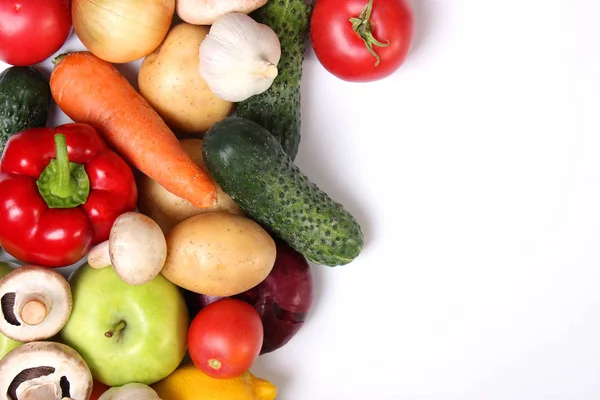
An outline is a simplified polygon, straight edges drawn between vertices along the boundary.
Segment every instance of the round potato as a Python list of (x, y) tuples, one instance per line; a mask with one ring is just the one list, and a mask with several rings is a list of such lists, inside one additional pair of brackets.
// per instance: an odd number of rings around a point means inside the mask
[(141, 64), (138, 76), (138, 84), (139, 90), (142, 95), (166, 122), (169, 127), (179, 134), (201, 133), (206, 131), (215, 123), (229, 115), (233, 108), (233, 103), (222, 100), (212, 93), (206, 83), (199, 74), (199, 47), (209, 31), (209, 27), (180, 23), (171, 29), (162, 43), (154, 52), (145, 57)]
[[(191, 203), (169, 192), (161, 185), (152, 179), (142, 174), (138, 180), (138, 208), (141, 213), (146, 215), (154, 220), (161, 228), (165, 234), (174, 226), (180, 222), (192, 216), (208, 212), (221, 211), (226, 211), (234, 214), (245, 215), (244, 211), (235, 203), (231, 197), (224, 192), (217, 183), (217, 205), (211, 208), (200, 208), (196, 207)], [(209, 173), (204, 161), (202, 153), (202, 139), (180, 139), (181, 146), (203, 170)]]
[(232, 296), (250, 289), (262, 282), (269, 274), (274, 266), (276, 255), (276, 246), (272, 237), (257, 223), (245, 217), (224, 212), (212, 212), (191, 217), (175, 226), (167, 236), (168, 256), (161, 273), (173, 283), (192, 292), (213, 296)]

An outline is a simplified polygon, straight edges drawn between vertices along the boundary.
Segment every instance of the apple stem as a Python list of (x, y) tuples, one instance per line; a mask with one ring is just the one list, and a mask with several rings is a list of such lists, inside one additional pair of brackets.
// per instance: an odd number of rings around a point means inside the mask
[(123, 329), (127, 326), (126, 325), (125, 321), (121, 321), (111, 330), (104, 333), (105, 337), (110, 338), (111, 338), (116, 334), (117, 334)]

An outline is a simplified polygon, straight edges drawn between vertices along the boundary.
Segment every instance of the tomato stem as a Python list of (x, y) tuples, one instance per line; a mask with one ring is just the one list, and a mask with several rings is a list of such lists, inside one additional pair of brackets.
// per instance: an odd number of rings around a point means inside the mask
[(209, 366), (214, 369), (217, 370), (219, 370), (220, 369), (222, 365), (220, 361), (216, 359), (210, 359), (208, 362)]
[(375, 66), (380, 65), (380, 58), (373, 48), (373, 46), (386, 47), (390, 44), (389, 40), (386, 40), (387, 43), (383, 43), (375, 38), (372, 33), (372, 24), (370, 20), (373, 6), (373, 0), (369, 0), (368, 4), (364, 8), (358, 18), (350, 18), (350, 22), (352, 23), (353, 29), (361, 38), (364, 42), (368, 51), (377, 59)]

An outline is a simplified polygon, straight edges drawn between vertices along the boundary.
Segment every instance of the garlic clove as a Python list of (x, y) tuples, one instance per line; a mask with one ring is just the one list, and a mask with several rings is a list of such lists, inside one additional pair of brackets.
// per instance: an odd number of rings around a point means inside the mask
[(199, 72), (213, 93), (224, 100), (234, 102), (240, 102), (269, 89), (278, 74), (277, 66), (281, 57), (280, 41), (274, 31), (266, 25), (256, 22), (249, 16), (243, 13), (231, 13), (221, 16), (211, 27), (209, 33), (200, 46), (199, 53)]

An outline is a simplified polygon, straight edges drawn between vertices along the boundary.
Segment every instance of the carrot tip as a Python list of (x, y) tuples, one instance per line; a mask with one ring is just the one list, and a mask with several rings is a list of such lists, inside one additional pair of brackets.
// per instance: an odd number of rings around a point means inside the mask
[(208, 208), (213, 208), (217, 206), (218, 204), (218, 199), (217, 195), (216, 191), (212, 192), (206, 196), (201, 200), (198, 200), (198, 201), (194, 203), (195, 207), (203, 209)]

